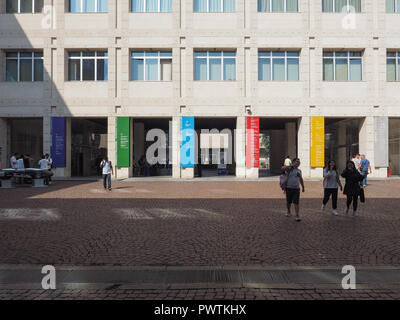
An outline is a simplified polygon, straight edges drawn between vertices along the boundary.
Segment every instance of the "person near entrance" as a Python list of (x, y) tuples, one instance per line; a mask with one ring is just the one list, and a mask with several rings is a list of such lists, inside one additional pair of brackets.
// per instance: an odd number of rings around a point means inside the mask
[(368, 174), (372, 173), (371, 164), (370, 166), (370, 161), (367, 159), (366, 158), (364, 154), (362, 154), (361, 157), (361, 161), (359, 166), (359, 170), (363, 176), (364, 178), (362, 184), (362, 185), (364, 189), (367, 185), (367, 178)]
[(342, 192), (343, 188), (339, 176), (337, 169), (335, 160), (329, 160), (327, 164), (323, 171), (324, 181), (323, 179), (324, 193), (323, 203), (321, 209), (323, 212), (328, 202), (331, 195), (332, 197), (332, 210), (333, 215), (338, 216), (337, 208), (338, 186)]
[(100, 164), (100, 168), (102, 168), (103, 183), (104, 189), (107, 189), (107, 183), (108, 185), (108, 190), (112, 191), (111, 190), (111, 174), (113, 174), (113, 167), (111, 161), (109, 161), (107, 155), (106, 158), (105, 156)]
[(288, 167), (292, 165), (292, 162), (289, 155), (285, 158), (284, 162), (284, 166)]
[(360, 158), (360, 154), (353, 154), (353, 158), (351, 160), (355, 165), (356, 170), (360, 171), (359, 169), (361, 160)]
[(283, 166), (282, 170), (286, 173), (287, 179), (285, 184), (286, 192), (287, 212), (286, 216), (289, 217), (291, 216), (291, 204), (293, 203), (295, 208), (296, 216), (296, 221), (301, 221), (299, 213), (300, 188), (300, 184), (302, 188), (302, 192), (305, 192), (304, 182), (302, 177), (302, 173), (300, 169), (298, 169), (300, 165), (300, 159), (296, 158), (292, 162), (292, 166)]
[(358, 203), (358, 198), (361, 192), (360, 183), (363, 179), (363, 177), (357, 170), (353, 161), (347, 161), (346, 168), (342, 173), (341, 176), (346, 179), (345, 185), (343, 193), (347, 196), (347, 200), (345, 213), (348, 214), (351, 203), (353, 203), (353, 216), (357, 217), (358, 215), (357, 209)]
[(53, 175), (52, 170), (52, 168), (55, 168), (53, 164), (53, 160), (52, 159), (48, 153), (46, 153), (45, 156), (45, 158), (47, 161), (48, 168), (47, 168), (49, 172), (49, 184), (53, 183), (52, 182), (51, 176)]
[(12, 169), (17, 169), (17, 163), (18, 153), (15, 153), (11, 156), (10, 161), (10, 165)]
[(49, 162), (45, 155), (42, 155), (41, 160), (39, 160), (38, 164), (41, 170), (46, 170), (48, 174), (45, 175), (44, 182), (45, 185), (49, 185), (49, 181), (50, 173), (48, 172)]

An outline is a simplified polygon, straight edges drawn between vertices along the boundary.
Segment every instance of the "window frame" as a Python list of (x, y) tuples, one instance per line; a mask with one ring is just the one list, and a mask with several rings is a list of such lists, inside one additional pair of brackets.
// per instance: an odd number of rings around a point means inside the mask
[[(363, 4), (362, 0), (360, 0), (360, 11), (358, 12), (357, 11), (353, 12), (350, 11), (350, 0), (346, 0), (346, 8), (347, 8), (346, 12), (348, 13), (362, 13), (363, 11)], [(333, 2), (332, 7), (333, 8), (332, 11), (323, 11), (323, 5), (322, 8), (322, 13), (343, 13), (343, 11), (336, 11), (336, 1), (334, 0), (329, 0)]]
[[(159, 50), (155, 51), (149, 50), (141, 50), (135, 49), (137, 50), (131, 50), (130, 53), (130, 81), (134, 81), (135, 82), (139, 81), (156, 82), (169, 82), (173, 81), (172, 76), (173, 74), (172, 69), (173, 57), (172, 50), (170, 51), (165, 51)], [(157, 80), (146, 80), (146, 60), (156, 60), (157, 58), (157, 70), (158, 74), (157, 76)], [(132, 64), (133, 60), (142, 60), (144, 65), (143, 66), (143, 80), (136, 80), (132, 79)], [(171, 60), (171, 80), (161, 80), (161, 60)], [(150, 52), (154, 53), (157, 52), (157, 57), (146, 57), (146, 52)], [(133, 57), (133, 53), (137, 52), (135, 53), (142, 53), (143, 51), (143, 57)], [(162, 57), (160, 53), (169, 53), (172, 55), (170, 56), (166, 56)]]
[[(194, 63), (196, 58), (199, 59), (206, 59), (207, 73), (207, 79), (205, 80), (197, 80), (193, 79), (193, 81), (228, 81), (230, 82), (237, 81), (237, 50), (213, 50), (215, 51), (209, 50), (195, 50), (194, 52), (193, 61)], [(220, 61), (221, 59), (221, 80), (211, 80), (210, 77), (210, 72), (209, 70), (210, 66), (210, 52), (214, 53), (217, 52), (221, 52)], [(233, 56), (226, 56), (227, 59), (234, 59), (235, 61), (235, 79), (233, 80), (225, 80), (224, 77), (224, 55), (225, 51), (230, 53), (234, 52), (236, 54)], [(206, 56), (204, 57), (195, 57), (195, 53), (197, 53), (198, 52), (206, 52)], [(195, 79), (195, 62), (193, 65), (193, 73)], [(217, 60), (219, 57), (211, 57), (211, 59)]]
[[(386, 81), (389, 82), (396, 82), (400, 81), (399, 76), (399, 70), (398, 70), (400, 63), (399, 65), (400, 55), (400, 51), (387, 51), (386, 58), (386, 73), (387, 73), (388, 59), (394, 59), (395, 61), (395, 80), (388, 80), (387, 75), (386, 77)], [(393, 57), (388, 57), (387, 53), (395, 53), (395, 56)]]
[(157, 11), (146, 11), (147, 5), (147, 1), (149, 0), (144, 0), (144, 11), (133, 11), (132, 6), (132, 0), (130, 0), (130, 13), (172, 13), (173, 11), (173, 6), (172, 8), (173, 3), (172, 2), (174, 0), (171, 0), (171, 7), (171, 11), (161, 11), (161, 0), (157, 0), (158, 2), (158, 4)]
[(43, 7), (41, 12), (35, 12), (36, 4), (36, 0), (32, 0), (32, 12), (21, 12), (21, 0), (17, 0), (18, 2), (18, 8), (17, 12), (11, 13), (7, 12), (7, 2), (8, 1), (4, 0), (4, 9), (6, 14), (39, 14), (43, 13), (43, 9), (45, 5), (43, 1)]
[(300, 12), (299, 7), (299, 0), (297, 0), (297, 11), (287, 11), (287, 1), (289, 0), (284, 0), (284, 8), (283, 12), (277, 11), (273, 11), (273, 5), (272, 7), (273, 0), (268, 0), (270, 3), (270, 10), (268, 11), (258, 11), (259, 5), (259, 1), (261, 0), (257, 0), (257, 12), (262, 13), (298, 13)]
[[(323, 81), (332, 82), (336, 81), (343, 82), (358, 82), (363, 81), (363, 51), (330, 51), (326, 50), (328, 51), (323, 51), (323, 59), (322, 68)], [(336, 60), (338, 59), (346, 59), (347, 63), (347, 80), (336, 80)], [(353, 60), (361, 60), (361, 80), (350, 80), (350, 61)], [(333, 80), (325, 80), (324, 77), (324, 60), (327, 59), (332, 59), (333, 61)], [(347, 57), (336, 57), (336, 53), (347, 53)], [(352, 57), (351, 58), (350, 53), (359, 52), (361, 56), (357, 57)], [(326, 53), (331, 53), (334, 55), (330, 56), (325, 56)]]
[(99, 11), (99, 7), (98, 2), (101, 0), (95, 0), (95, 10), (93, 11), (84, 11), (84, 1), (86, 0), (80, 0), (80, 11), (71, 11), (71, 0), (67, 0), (68, 2), (67, 10), (68, 8), (68, 13), (101, 13), (108, 13), (108, 0), (107, 1), (107, 11)]
[[(15, 83), (26, 82), (42, 82), (44, 81), (43, 77), (44, 75), (43, 73), (42, 80), (35, 80), (35, 60), (42, 60), (43, 66), (43, 71), (44, 69), (44, 62), (43, 51), (6, 51), (5, 54), (5, 82)], [(32, 63), (31, 81), (22, 81), (20, 80), (21, 60), (30, 60)], [(17, 60), (17, 80), (15, 81), (7, 81), (7, 60)], [(7, 57), (7, 53), (17, 53), (17, 58), (13, 57), (9, 58)], [(21, 57), (21, 53), (31, 53), (31, 57), (30, 58), (26, 57)], [(42, 57), (35, 57), (35, 53), (41, 53)]]
[(209, 11), (210, 9), (210, 0), (206, 0), (207, 2), (207, 10), (205, 11), (195, 11), (195, 0), (193, 0), (193, 13), (235, 13), (236, 11), (236, 0), (235, 1), (235, 10), (233, 11), (224, 11), (224, 0), (220, 0), (220, 5), (221, 11)]
[[(300, 81), (300, 55), (301, 51), (299, 50), (287, 50), (283, 51), (273, 50), (259, 50), (258, 53), (258, 61), (260, 58), (269, 59), (270, 59), (270, 79), (268, 80), (260, 80), (260, 74), (258, 74), (258, 81), (278, 81), (276, 82), (283, 81), (288, 81), (293, 82)], [(285, 79), (283, 80), (274, 80), (273, 77), (273, 61), (274, 57), (275, 59), (280, 59), (284, 58), (284, 69)], [(298, 79), (296, 80), (288, 80), (288, 59), (293, 60), (297, 59), (298, 61), (298, 66), (299, 70), (298, 75)], [(272, 52), (283, 52), (285, 53), (284, 57), (275, 57), (273, 56)], [(288, 56), (288, 53), (298, 53), (298, 56), (294, 57)], [(271, 55), (267, 56), (260, 56), (261, 53), (268, 53)], [(259, 65), (259, 60), (258, 63)]]
[[(68, 81), (71, 82), (101, 82), (108, 81), (108, 67), (107, 70), (107, 79), (100, 80), (96, 79), (98, 78), (97, 71), (97, 64), (98, 60), (107, 60), (108, 63), (108, 52), (107, 50), (93, 50), (95, 51), (89, 50), (83, 50), (77, 51), (71, 50), (69, 51), (68, 52)], [(83, 80), (83, 60), (94, 60), (94, 80)], [(69, 61), (72, 60), (80, 60), (80, 69), (79, 80), (71, 80), (69, 76)], [(94, 56), (83, 56), (84, 51), (85, 52), (94, 52)], [(97, 52), (102, 52), (107, 53), (107, 55), (101, 56), (97, 56)], [(73, 53), (78, 53), (79, 51), (80, 55), (78, 56), (71, 57), (70, 54)]]

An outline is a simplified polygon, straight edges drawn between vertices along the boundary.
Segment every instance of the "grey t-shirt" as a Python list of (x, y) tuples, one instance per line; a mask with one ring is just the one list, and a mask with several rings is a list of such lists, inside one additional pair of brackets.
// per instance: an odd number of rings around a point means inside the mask
[(324, 180), (324, 188), (333, 189), (339, 188), (338, 179), (339, 178), (337, 172), (334, 170), (328, 170), (325, 168), (323, 172)]
[(287, 181), (287, 188), (294, 189), (300, 189), (300, 184), (299, 181), (301, 176), (302, 178), (302, 174), (301, 170), (293, 168), (289, 173)]

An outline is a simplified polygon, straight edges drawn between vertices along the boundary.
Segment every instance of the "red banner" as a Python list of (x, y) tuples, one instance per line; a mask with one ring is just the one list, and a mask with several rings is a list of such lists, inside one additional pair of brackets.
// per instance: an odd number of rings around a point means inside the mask
[(259, 158), (260, 153), (259, 144), (259, 117), (247, 117), (246, 120), (246, 152), (245, 150), (246, 156), (246, 168), (258, 168), (260, 163)]

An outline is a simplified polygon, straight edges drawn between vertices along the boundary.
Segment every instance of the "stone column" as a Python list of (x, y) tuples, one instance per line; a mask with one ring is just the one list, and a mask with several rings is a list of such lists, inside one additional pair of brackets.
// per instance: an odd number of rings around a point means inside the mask
[(310, 116), (304, 116), (299, 119), (298, 132), (298, 156), (301, 162), (300, 168), (302, 171), (303, 177), (311, 177), (311, 170), (316, 171), (315, 173), (316, 177), (319, 173), (316, 169), (310, 168)]
[(239, 116), (238, 118), (237, 116), (237, 123), (235, 133), (235, 143), (234, 154), (236, 165), (236, 177), (241, 178), (245, 178), (246, 176), (245, 159), (245, 123), (246, 125), (245, 119), (247, 119), (243, 116)]

